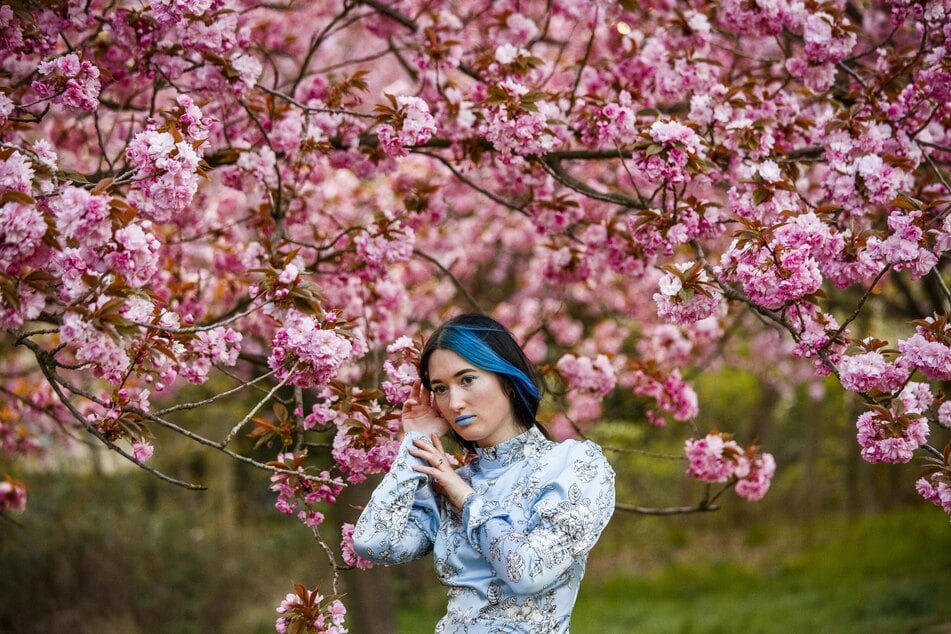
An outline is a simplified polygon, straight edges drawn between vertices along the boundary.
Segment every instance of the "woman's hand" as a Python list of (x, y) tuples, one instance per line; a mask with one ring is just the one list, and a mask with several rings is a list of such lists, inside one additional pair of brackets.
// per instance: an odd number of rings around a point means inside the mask
[(410, 454), (425, 461), (429, 465), (421, 465), (413, 467), (414, 471), (426, 474), (432, 479), (435, 490), (446, 498), (457, 510), (461, 510), (466, 498), (475, 491), (453, 470), (446, 453), (437, 434), (431, 434), (432, 445), (419, 438), (414, 440), (414, 447), (409, 450)]
[(447, 421), (442, 417), (434, 406), (431, 393), (417, 379), (412, 386), (410, 398), (403, 403), (401, 421), (404, 432), (415, 431), (427, 436), (436, 435), (441, 436), (447, 433), (450, 427)]

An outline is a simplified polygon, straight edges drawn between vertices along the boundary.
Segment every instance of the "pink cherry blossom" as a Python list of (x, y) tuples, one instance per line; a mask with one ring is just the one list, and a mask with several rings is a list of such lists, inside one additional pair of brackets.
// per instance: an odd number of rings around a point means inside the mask
[(700, 439), (688, 439), (685, 444), (685, 449), (689, 465), (686, 474), (705, 482), (726, 482), (733, 473), (736, 463), (731, 459), (731, 455), (739, 455), (743, 451), (734, 440), (725, 440), (721, 434), (709, 434), (705, 437)]
[(25, 511), (27, 499), (27, 491), (24, 485), (7, 477), (6, 479), (0, 481), (0, 513), (7, 512), (21, 513)]
[(149, 443), (139, 440), (135, 440), (132, 444), (134, 458), (140, 462), (147, 462), (152, 456), (155, 448)]
[(761, 453), (755, 445), (744, 449), (735, 441), (721, 433), (711, 433), (700, 439), (688, 439), (684, 445), (688, 463), (687, 475), (705, 482), (722, 483), (731, 480), (735, 481), (737, 494), (749, 501), (758, 501), (764, 497), (769, 488), (776, 469), (775, 459), (768, 453)]
[(951, 428), (951, 400), (945, 401), (939, 405), (937, 421), (943, 426), (947, 428)]
[(567, 384), (571, 389), (589, 392), (596, 397), (602, 397), (614, 389), (616, 382), (616, 375), (615, 370), (607, 356), (602, 354), (593, 359), (588, 357), (567, 354), (561, 357), (556, 364), (557, 369)]
[(951, 346), (942, 341), (929, 340), (922, 332), (918, 332), (906, 339), (898, 341), (898, 347), (903, 359), (910, 365), (922, 373), (926, 378), (946, 381), (951, 379)]
[(739, 478), (736, 485), (736, 493), (749, 501), (757, 501), (763, 498), (770, 488), (771, 482), (776, 470), (776, 465), (774, 457), (768, 453), (757, 454), (747, 458), (749, 464), (747, 473)]
[(893, 265), (896, 270), (909, 269), (913, 278), (918, 278), (928, 273), (937, 262), (937, 256), (922, 245), (924, 233), (915, 223), (920, 217), (920, 212), (914, 212), (907, 214), (897, 211), (888, 216), (888, 224), (891, 234), (883, 241), (872, 241), (869, 245), (870, 255), (874, 258), (881, 259)]
[(934, 401), (934, 397), (929, 384), (915, 381), (909, 381), (903, 388), (897, 397), (902, 406), (902, 411), (907, 414), (926, 414)]
[(302, 387), (318, 386), (324, 384), (333, 378), (342, 364), (349, 359), (353, 348), (351, 342), (330, 329), (322, 329), (320, 324), (312, 317), (303, 314), (295, 310), (290, 310), (285, 317), (283, 326), (276, 331), (272, 344), (272, 352), (268, 360), (268, 365), (277, 371), (277, 376), (281, 379)]
[(946, 473), (934, 472), (928, 477), (922, 477), (917, 480), (916, 484), (916, 488), (918, 492), (922, 497), (943, 509), (945, 513), (951, 515), (951, 478)]
[(99, 105), (99, 96), (101, 88), (99, 67), (88, 61), (81, 61), (76, 54), (72, 53), (42, 62), (36, 67), (43, 79), (32, 82), (32, 89), (42, 98), (51, 99), (53, 103), (84, 110), (95, 110)]
[(758, 248), (750, 245), (742, 246), (735, 243), (721, 259), (721, 267), (727, 278), (740, 282), (744, 290), (754, 302), (766, 308), (777, 309), (788, 303), (795, 301), (818, 290), (823, 278), (818, 263), (811, 254), (811, 248), (801, 246), (789, 248), (785, 245), (777, 245), (765, 248)]
[(417, 145), (424, 144), (436, 132), (435, 121), (426, 102), (417, 97), (400, 95), (396, 99), (396, 124), (385, 123), (378, 128), (377, 133), (383, 148), (387, 155), (397, 157), (406, 156), (408, 152), (406, 148)]
[(874, 389), (883, 392), (893, 392), (903, 385), (909, 375), (909, 371), (903, 364), (903, 358), (897, 363), (888, 363), (880, 352), (868, 352), (863, 354), (842, 357), (838, 367), (839, 376), (843, 386), (849, 390), (859, 392), (867, 392)]
[(331, 454), (340, 469), (347, 474), (347, 480), (352, 483), (358, 483), (364, 481), (368, 475), (384, 472), (389, 469), (398, 452), (399, 443), (396, 439), (397, 423), (390, 427), (383, 427), (379, 425), (371, 425), (363, 414), (355, 413), (348, 420), (338, 421)]
[[(710, 282), (710, 278), (705, 270), (699, 269), (695, 277), (687, 281), (689, 285), (685, 287), (682, 279), (673, 273), (665, 273), (658, 283), (660, 292), (652, 296), (657, 305), (658, 316), (665, 321), (677, 324), (697, 322), (714, 314), (721, 301), (721, 294)], [(682, 273), (690, 269), (693, 263), (680, 263), (674, 266)]]
[(906, 463), (912, 459), (914, 450), (921, 446), (927, 439), (929, 432), (927, 421), (924, 417), (917, 416), (907, 417), (881, 412), (868, 411), (860, 415), (856, 423), (858, 443), (862, 448), (861, 453), (864, 460), (873, 463), (885, 462), (894, 463)]
[(344, 562), (349, 566), (363, 570), (372, 567), (373, 563), (364, 559), (355, 553), (353, 545), (353, 539), (354, 525), (350, 523), (344, 523), (341, 528), (342, 530), (341, 551)]

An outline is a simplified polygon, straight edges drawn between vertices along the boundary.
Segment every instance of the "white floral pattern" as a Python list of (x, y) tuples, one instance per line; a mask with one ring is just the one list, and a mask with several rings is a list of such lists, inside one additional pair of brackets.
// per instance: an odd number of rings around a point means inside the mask
[(588, 554), (614, 512), (614, 473), (597, 444), (587, 441), (550, 442), (535, 428), (495, 447), (478, 450), (479, 457), (457, 471), (474, 489), (459, 514), (434, 493), (427, 477), (411, 469), (421, 462), (407, 453), (413, 439), (424, 436), (409, 432), (390, 471), (373, 494), (354, 529), (354, 550), (363, 557), (380, 563), (393, 564), (412, 560), (433, 550), (437, 578), (450, 589), (447, 613), (436, 626), (437, 634), (491, 634), (500, 633), (549, 634), (566, 633)]

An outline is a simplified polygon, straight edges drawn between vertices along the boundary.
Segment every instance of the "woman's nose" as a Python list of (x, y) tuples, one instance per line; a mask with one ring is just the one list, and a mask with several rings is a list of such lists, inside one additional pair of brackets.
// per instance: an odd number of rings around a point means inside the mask
[(449, 405), (451, 410), (456, 411), (461, 411), (465, 405), (465, 401), (462, 394), (460, 390), (452, 389), (450, 391)]

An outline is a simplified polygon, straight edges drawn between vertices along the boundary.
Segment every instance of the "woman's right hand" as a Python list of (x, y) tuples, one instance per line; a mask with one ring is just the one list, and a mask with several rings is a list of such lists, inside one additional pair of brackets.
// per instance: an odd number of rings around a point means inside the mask
[(431, 393), (418, 380), (413, 383), (410, 398), (403, 403), (401, 421), (404, 432), (415, 431), (429, 437), (433, 434), (440, 436), (445, 435), (449, 430), (449, 424), (439, 413), (434, 405)]

